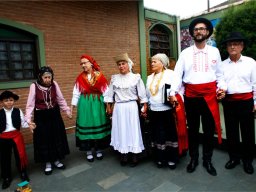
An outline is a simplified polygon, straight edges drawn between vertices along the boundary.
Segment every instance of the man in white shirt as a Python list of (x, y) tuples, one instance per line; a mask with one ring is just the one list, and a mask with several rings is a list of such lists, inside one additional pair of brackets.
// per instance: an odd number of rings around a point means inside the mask
[[(221, 65), (221, 70), (224, 76), (224, 80), (227, 84), (226, 96), (222, 103), (224, 111), (225, 124), (228, 148), (229, 160), (224, 167), (227, 169), (234, 169), (240, 162), (242, 158), (244, 171), (249, 174), (253, 174), (254, 170), (252, 163), (254, 155), (254, 147), (255, 135), (254, 130), (255, 126), (254, 117), (254, 113), (256, 109), (256, 63), (254, 59), (242, 55), (241, 52), (243, 51), (245, 44), (245, 39), (240, 32), (231, 32), (224, 42), (225, 46), (230, 57), (223, 61)], [(240, 137), (239, 130), (240, 129), (242, 142), (240, 145)]]
[(219, 50), (217, 48), (207, 45), (206, 41), (211, 35), (213, 31), (213, 27), (210, 21), (204, 18), (196, 18), (190, 23), (189, 30), (190, 34), (194, 39), (194, 45), (191, 46), (182, 51), (176, 64), (175, 71), (179, 81), (177, 87), (173, 86), (170, 99), (174, 104), (176, 101), (175, 94), (183, 84), (185, 89), (184, 96), (184, 101), (186, 112), (188, 126), (189, 144), (189, 152), (191, 160), (187, 167), (187, 172), (191, 173), (194, 172), (198, 164), (199, 152), (199, 136), (200, 118), (203, 131), (203, 165), (209, 174), (216, 176), (217, 173), (211, 162), (213, 151), (214, 134), (216, 129), (218, 136), (218, 141), (221, 142), (221, 132), (219, 111), (216, 93), (218, 91), (220, 99), (224, 96), (224, 92), (222, 90), (225, 84), (222, 85), (221, 75), (218, 71), (218, 67), (221, 61)]

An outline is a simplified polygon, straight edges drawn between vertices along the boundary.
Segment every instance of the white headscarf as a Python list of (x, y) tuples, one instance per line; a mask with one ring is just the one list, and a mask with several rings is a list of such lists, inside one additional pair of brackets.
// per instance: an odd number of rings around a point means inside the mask
[(169, 66), (169, 59), (167, 55), (163, 53), (159, 53), (155, 55), (151, 58), (154, 59), (156, 59), (160, 61), (161, 61), (161, 62), (166, 70)]

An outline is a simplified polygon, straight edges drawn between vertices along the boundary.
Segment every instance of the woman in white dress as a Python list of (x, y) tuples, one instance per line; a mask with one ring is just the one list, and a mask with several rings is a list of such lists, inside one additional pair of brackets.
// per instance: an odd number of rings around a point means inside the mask
[(117, 64), (120, 73), (112, 76), (108, 91), (107, 92), (104, 97), (104, 100), (107, 104), (107, 112), (110, 116), (112, 113), (112, 122), (111, 141), (110, 145), (121, 154), (120, 162), (122, 166), (126, 165), (128, 162), (128, 154), (131, 153), (131, 160), (130, 165), (133, 167), (137, 165), (138, 161), (137, 154), (141, 153), (144, 149), (142, 137), (139, 117), (139, 113), (137, 101), (139, 100), (143, 105), (142, 115), (146, 115), (147, 107), (147, 100), (145, 88), (144, 84), (141, 78), (140, 74), (135, 74), (131, 72), (132, 65), (129, 58), (127, 53), (125, 54), (121, 54), (114, 58)]

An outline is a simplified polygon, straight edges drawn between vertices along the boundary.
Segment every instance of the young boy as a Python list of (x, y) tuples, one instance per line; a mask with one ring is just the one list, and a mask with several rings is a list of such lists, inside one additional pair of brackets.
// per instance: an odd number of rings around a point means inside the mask
[[(0, 149), (1, 171), (1, 177), (3, 178), (2, 189), (7, 189), (10, 185), (12, 180), (11, 173), (11, 159), (12, 149), (13, 149), (16, 161), (16, 165), (19, 171), (20, 175), (22, 181), (29, 181), (29, 178), (27, 174), (26, 169), (28, 163), (27, 156), (25, 149), (25, 144), (21, 132), (19, 131), (21, 127), (29, 127), (27, 123), (26, 123), (24, 119), (24, 115), (20, 109), (14, 108), (14, 104), (19, 98), (19, 96), (9, 91), (5, 91), (0, 94), (0, 101), (3, 107), (0, 111)], [(34, 127), (35, 125), (34, 123), (29, 126)]]

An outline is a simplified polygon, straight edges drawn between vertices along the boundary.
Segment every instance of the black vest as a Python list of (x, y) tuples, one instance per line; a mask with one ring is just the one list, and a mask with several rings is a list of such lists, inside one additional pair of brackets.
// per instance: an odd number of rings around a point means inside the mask
[[(13, 108), (12, 115), (11, 113), (12, 122), (13, 126), (18, 130), (20, 130), (21, 125), (20, 110), (17, 108)], [(6, 110), (2, 109), (0, 111), (0, 132), (1, 134), (4, 130), (5, 132), (6, 126), (6, 116), (5, 111)]]

